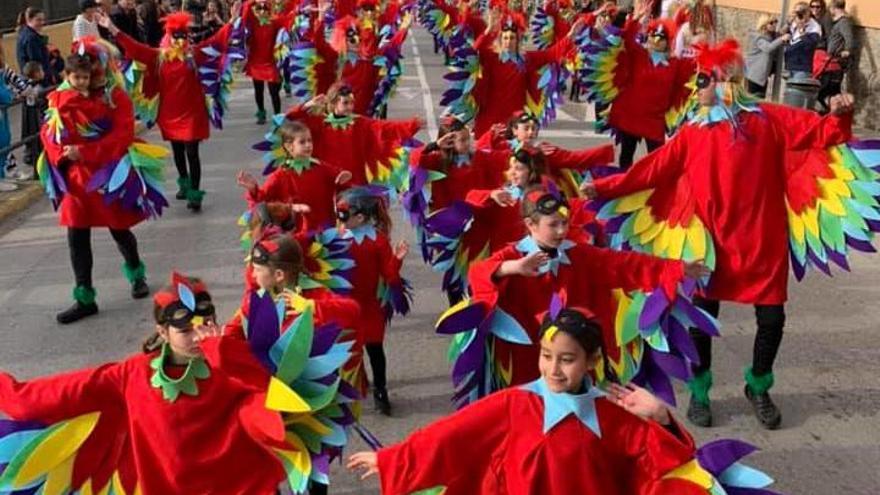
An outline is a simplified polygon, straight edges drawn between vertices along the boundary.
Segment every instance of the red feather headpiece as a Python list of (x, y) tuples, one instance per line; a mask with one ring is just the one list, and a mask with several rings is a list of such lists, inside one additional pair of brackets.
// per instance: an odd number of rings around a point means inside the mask
[(176, 271), (172, 271), (169, 287), (155, 293), (153, 300), (155, 304), (161, 308), (164, 308), (177, 301), (188, 298), (187, 294), (194, 296), (207, 292), (207, 287), (201, 280), (187, 276)]
[(493, 9), (497, 9), (503, 11), (507, 11), (508, 9), (508, 1), (506, 0), (491, 0), (490, 3), (490, 9), (495, 10)]
[(676, 36), (677, 31), (677, 27), (674, 21), (665, 18), (663, 19), (655, 19), (649, 22), (647, 26), (647, 34), (650, 35), (661, 30), (665, 33), (667, 40), (671, 43)]
[(371, 7), (375, 8), (377, 5), (377, 1), (375, 0), (357, 0), (356, 6), (360, 9), (360, 8)]
[(347, 41), (349, 34), (353, 32), (359, 34), (357, 19), (350, 15), (348, 15), (336, 21), (331, 35), (330, 44), (337, 52), (343, 52), (347, 51)]
[(739, 43), (733, 39), (727, 39), (711, 47), (706, 43), (697, 43), (694, 47), (697, 52), (697, 58), (698, 70), (703, 73), (714, 74), (719, 81), (727, 81), (742, 74), (742, 70), (744, 66), (744, 60), (741, 52)]
[(164, 17), (164, 30), (166, 34), (170, 34), (183, 31), (188, 33), (189, 27), (192, 21), (192, 16), (186, 12), (175, 12)]

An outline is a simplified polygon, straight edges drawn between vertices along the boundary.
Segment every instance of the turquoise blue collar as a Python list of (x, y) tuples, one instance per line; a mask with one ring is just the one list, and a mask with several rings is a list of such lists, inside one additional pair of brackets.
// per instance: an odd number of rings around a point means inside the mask
[(737, 116), (742, 112), (760, 112), (759, 100), (737, 85), (730, 83), (716, 85), (716, 94), (717, 100), (716, 104), (710, 107), (698, 105), (688, 116), (688, 123), (703, 126), (729, 121), (736, 126), (737, 122)]
[(518, 186), (507, 184), (504, 189), (504, 190), (510, 194), (513, 199), (518, 201), (522, 199), (524, 190)]
[(355, 52), (349, 50), (349, 51), (346, 52), (345, 61), (346, 64), (356, 64), (359, 60), (359, 55)]
[(597, 437), (602, 437), (596, 410), (595, 400), (606, 395), (596, 387), (589, 387), (585, 392), (578, 394), (564, 393), (556, 393), (549, 390), (543, 378), (531, 382), (520, 387), (538, 395), (542, 398), (544, 406), (543, 431), (545, 434), (569, 415), (574, 415), (580, 420), (582, 424), (595, 433)]
[(355, 229), (347, 229), (343, 235), (343, 239), (353, 239), (357, 245), (362, 244), (365, 238), (369, 238), (372, 240), (376, 240), (377, 236), (377, 231), (374, 225), (365, 224), (354, 228)]
[(518, 69), (522, 70), (525, 66), (525, 62), (523, 57), (520, 53), (516, 52), (513, 53), (509, 52), (499, 52), (499, 58), (502, 63), (506, 63), (510, 62), (516, 64)]
[(514, 153), (522, 148), (524, 144), (516, 138), (512, 138), (508, 140), (508, 142), (509, 146)]
[[(552, 258), (545, 264), (539, 268), (539, 273), (544, 274), (550, 272), (555, 276), (558, 275), (559, 265), (570, 265), (571, 261), (567, 254), (567, 250), (571, 249), (575, 244), (574, 242), (566, 239), (562, 243), (557, 249), (557, 256)], [(526, 236), (516, 244), (516, 249), (525, 256), (542, 251), (534, 239), (530, 236)]]
[(665, 66), (669, 66), (669, 58), (667, 52), (660, 52), (649, 50), (649, 52), (652, 63), (655, 67), (661, 65)]
[(454, 165), (458, 168), (464, 167), (470, 165), (472, 158), (472, 153), (463, 153), (461, 154), (455, 154), (453, 160)]

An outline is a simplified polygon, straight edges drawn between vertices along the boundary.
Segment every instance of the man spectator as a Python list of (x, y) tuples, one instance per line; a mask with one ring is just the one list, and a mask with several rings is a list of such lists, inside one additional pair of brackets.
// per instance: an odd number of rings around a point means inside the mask
[(821, 85), (817, 99), (822, 108), (823, 112), (827, 112), (829, 108), (827, 103), (831, 97), (840, 94), (845, 72), (849, 64), (854, 45), (854, 35), (852, 19), (846, 14), (846, 0), (832, 0), (830, 11), (832, 22), (831, 27), (827, 35), (827, 52), (828, 58), (819, 69), (819, 78)]
[(164, 34), (163, 28), (160, 22), (160, 13), (156, 0), (142, 0), (136, 7), (141, 38), (145, 43), (153, 47), (158, 47)]
[(110, 9), (110, 17), (114, 25), (121, 31), (138, 41), (144, 42), (139, 29), (137, 14), (134, 0), (118, 0), (117, 4)]
[(96, 38), (100, 36), (99, 30), (96, 17), (98, 12), (98, 3), (94, 0), (79, 0), (80, 13), (73, 22), (72, 31), (72, 40), (75, 42), (86, 36), (91, 36)]
[(818, 22), (811, 17), (808, 3), (799, 1), (795, 6), (792, 16), (793, 20), (789, 27), (791, 38), (790, 42), (785, 49), (785, 69), (789, 74), (789, 80), (805, 80), (813, 78), (813, 59), (816, 48), (821, 39), (822, 29)]

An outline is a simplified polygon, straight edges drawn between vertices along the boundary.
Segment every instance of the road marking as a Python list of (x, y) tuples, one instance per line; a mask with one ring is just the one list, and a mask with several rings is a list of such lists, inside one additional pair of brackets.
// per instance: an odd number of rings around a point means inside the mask
[(430, 140), (438, 134), (438, 128), (430, 88), (417, 46), (416, 40), (412, 37), (410, 37), (413, 55), (413, 61), (416, 67), (419, 83), (421, 87), (423, 104), (426, 114), (426, 123)]

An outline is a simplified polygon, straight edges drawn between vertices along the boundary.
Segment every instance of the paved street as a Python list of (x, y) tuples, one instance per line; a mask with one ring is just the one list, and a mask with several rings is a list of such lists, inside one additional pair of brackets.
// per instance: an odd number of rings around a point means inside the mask
[[(877, 344), (880, 316), (880, 258), (856, 255), (852, 262), (854, 273), (836, 272), (834, 279), (814, 274), (804, 283), (791, 285), (786, 336), (776, 370), (774, 397), (784, 413), (783, 430), (772, 432), (760, 430), (742, 394), (742, 368), (750, 359), (755, 320), (751, 307), (722, 307), (723, 338), (716, 343), (714, 405), (718, 427), (693, 432), (701, 442), (724, 437), (742, 438), (763, 449), (747, 460), (778, 479), (777, 491), (793, 494), (875, 493), (880, 484), (880, 419), (880, 348)], [(115, 360), (138, 351), (141, 342), (152, 330), (150, 301), (133, 301), (120, 269), (121, 260), (106, 230), (92, 234), (96, 261), (94, 270), (100, 315), (68, 327), (57, 326), (53, 314), (71, 303), (72, 279), (65, 234), (47, 201), (43, 201), (0, 225), (0, 368), (24, 378)], [(159, 221), (144, 223), (135, 230), (153, 288), (162, 284), (173, 267), (205, 278), (224, 318), (232, 315), (240, 298), (242, 262), (236, 220), (245, 205), (233, 178), (240, 168), (260, 172), (259, 153), (249, 150), (265, 130), (254, 124), (252, 92), (248, 81), (242, 79), (234, 93), (223, 132), (215, 132), (203, 148), (203, 188), (208, 191), (203, 212), (195, 216), (177, 201)], [(394, 321), (386, 339), (393, 418), (378, 416), (368, 407), (363, 423), (385, 442), (395, 442), (417, 427), (451, 411), (445, 338), (433, 335), (433, 322), (445, 306), (439, 275), (429, 271), (412, 251), (403, 271), (417, 289), (413, 315)], [(443, 83), (442, 58), (433, 54), (429, 37), (419, 29), (414, 43), (407, 43), (405, 75), (388, 117), (423, 116), (433, 137)], [(567, 104), (559, 121), (542, 134), (549, 140), (567, 148), (597, 145), (608, 139), (596, 137), (584, 122), (586, 105)], [(378, 493), (376, 481), (362, 483), (337, 465), (333, 469), (331, 494)], [(400, 220), (393, 235), (413, 240), (412, 230)], [(173, 195), (176, 172), (169, 162), (166, 185)], [(351, 450), (364, 448), (358, 438)], [(155, 131), (147, 136), (158, 141)]]

